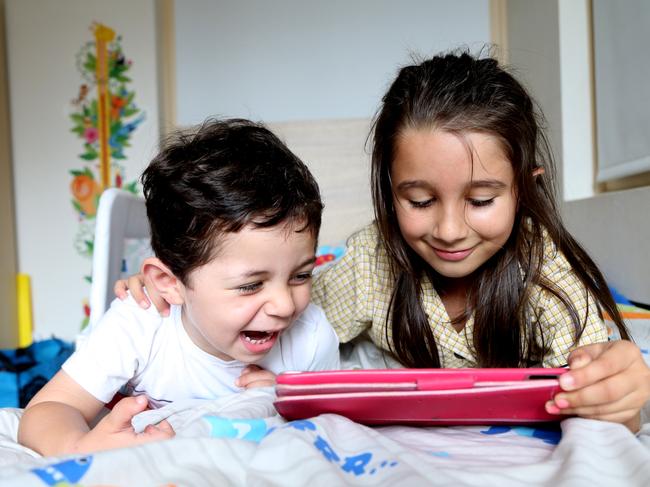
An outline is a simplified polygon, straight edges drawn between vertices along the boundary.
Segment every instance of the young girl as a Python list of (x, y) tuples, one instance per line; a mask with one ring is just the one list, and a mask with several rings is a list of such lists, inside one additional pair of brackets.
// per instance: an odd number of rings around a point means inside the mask
[[(636, 346), (628, 341), (607, 342), (603, 311), (611, 317), (625, 340), (629, 337), (601, 273), (587, 254), (564, 228), (553, 196), (554, 167), (546, 138), (540, 126), (541, 115), (523, 86), (492, 59), (478, 59), (467, 54), (439, 56), (402, 69), (384, 97), (375, 123), (371, 181), (376, 222), (351, 237), (344, 259), (315, 278), (312, 299), (324, 309), (342, 343), (364, 335), (408, 367), (495, 367), (570, 366), (571, 371), (560, 378), (563, 391), (545, 406), (553, 414), (571, 414), (623, 423), (635, 432), (639, 427), (639, 411), (650, 395), (650, 372)], [(129, 286), (136, 297), (144, 299), (138, 279), (130, 279)], [(123, 297), (126, 283), (116, 284), (116, 294)], [(151, 296), (160, 310), (160, 298)]]

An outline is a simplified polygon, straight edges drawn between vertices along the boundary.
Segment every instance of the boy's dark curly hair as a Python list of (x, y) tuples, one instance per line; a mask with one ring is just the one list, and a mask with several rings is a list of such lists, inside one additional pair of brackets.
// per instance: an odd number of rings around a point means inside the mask
[(224, 232), (237, 232), (247, 225), (258, 227), (270, 227), (286, 223), (288, 229), (298, 224), (298, 231), (310, 231), (316, 238), (320, 228), (323, 205), (317, 183), (304, 163), (277, 137), (263, 125), (242, 119), (210, 120), (193, 130), (172, 134), (141, 176), (151, 231), (151, 244), (155, 253), (185, 285), (191, 271), (209, 262), (218, 252), (220, 237)]

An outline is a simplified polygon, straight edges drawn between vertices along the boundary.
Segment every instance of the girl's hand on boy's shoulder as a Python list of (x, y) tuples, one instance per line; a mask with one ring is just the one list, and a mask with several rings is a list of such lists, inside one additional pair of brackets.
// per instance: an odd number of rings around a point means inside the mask
[(127, 397), (117, 402), (113, 409), (92, 429), (78, 440), (75, 446), (75, 452), (84, 453), (108, 449), (128, 447), (156, 441), (166, 440), (174, 437), (175, 433), (170, 424), (165, 420), (155, 425), (148, 425), (142, 433), (136, 433), (131, 423), (133, 417), (146, 409), (148, 403), (145, 396), (138, 396), (134, 397)]
[(246, 367), (242, 372), (239, 378), (235, 382), (236, 386), (246, 389), (260, 387), (273, 387), (276, 383), (276, 375), (273, 373), (253, 364)]
[(128, 277), (127, 279), (121, 279), (115, 282), (113, 290), (116, 296), (122, 300), (126, 299), (128, 296), (127, 292), (129, 292), (135, 301), (144, 309), (148, 309), (152, 303), (162, 316), (168, 316), (170, 311), (170, 305), (156, 290), (152, 283), (148, 282), (144, 274), (140, 273)]
[(650, 397), (650, 370), (644, 360), (638, 347), (630, 341), (621, 340), (583, 346), (576, 349), (569, 356), (570, 371), (560, 376), (560, 385), (563, 391), (546, 404), (546, 409), (550, 414), (576, 415), (587, 418), (622, 423), (635, 433), (640, 427), (639, 412)]

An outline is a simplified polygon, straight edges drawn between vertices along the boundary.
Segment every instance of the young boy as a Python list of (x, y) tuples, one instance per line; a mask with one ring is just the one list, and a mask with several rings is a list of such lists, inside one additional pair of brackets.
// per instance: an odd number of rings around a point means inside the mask
[[(304, 164), (276, 137), (264, 127), (245, 120), (208, 121), (193, 133), (180, 134), (170, 140), (145, 171), (142, 180), (155, 257), (145, 260), (141, 270), (154, 287), (172, 306), (169, 314), (162, 318), (154, 309), (144, 310), (132, 299), (115, 301), (81, 348), (72, 355), (57, 374), (29, 403), (19, 426), (18, 441), (46, 456), (129, 446), (172, 437), (175, 433), (166, 420), (136, 435), (130, 423), (133, 416), (143, 410), (187, 398), (214, 398), (246, 388), (272, 385), (276, 374), (286, 370), (315, 370), (339, 368), (338, 340), (321, 309), (309, 303), (317, 237), (320, 226), (322, 207), (318, 186)], [(128, 393), (93, 429), (88, 425), (120, 389)]]

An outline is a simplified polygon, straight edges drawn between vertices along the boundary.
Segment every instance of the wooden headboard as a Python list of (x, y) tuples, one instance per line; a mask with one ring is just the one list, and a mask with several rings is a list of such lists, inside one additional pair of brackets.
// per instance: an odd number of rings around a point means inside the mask
[(366, 141), (371, 123), (370, 119), (306, 121), (268, 124), (271, 129), (305, 162), (313, 173), (319, 185), (325, 206), (319, 243), (329, 245), (344, 243), (353, 232), (373, 220), (373, 214), (369, 182), (370, 176), (369, 154), (366, 150)]

